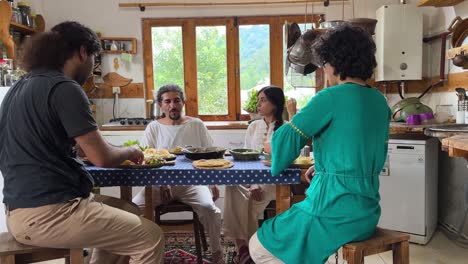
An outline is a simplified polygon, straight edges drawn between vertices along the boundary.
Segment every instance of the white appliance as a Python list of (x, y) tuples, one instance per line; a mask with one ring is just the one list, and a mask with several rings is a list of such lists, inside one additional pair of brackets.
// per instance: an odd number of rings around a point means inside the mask
[(422, 244), (428, 243), (435, 230), (437, 223), (437, 208), (438, 158), (438, 151), (439, 147), (437, 138), (419, 140), (389, 139), (388, 156), (385, 166), (380, 176), (380, 189), (382, 214), (378, 226), (387, 229), (403, 232), (410, 234), (410, 241), (415, 243)]
[[(5, 208), (3, 202), (3, 194), (4, 180), (2, 175), (0, 171), (0, 232), (7, 232), (6, 222), (6, 218), (4, 212), (5, 212)], [(9, 89), (9, 87), (0, 87), (0, 105), (2, 102), (4, 97), (8, 91)], [(1, 112), (0, 115), (2, 114)]]
[(377, 67), (375, 73), (375, 81), (410, 80), (418, 80), (422, 79), (422, 67), (423, 61), (422, 57), (423, 45), (423, 19), (421, 11), (415, 6), (407, 4), (401, 4), (399, 5), (385, 5), (379, 8), (376, 12), (376, 17), (378, 21), (375, 32), (375, 40), (377, 48), (376, 56), (377, 62)]

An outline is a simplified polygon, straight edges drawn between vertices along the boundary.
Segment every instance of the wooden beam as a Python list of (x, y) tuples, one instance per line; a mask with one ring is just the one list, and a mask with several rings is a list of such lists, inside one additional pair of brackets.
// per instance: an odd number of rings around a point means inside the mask
[[(183, 6), (238, 6), (261, 5), (267, 5), (290, 4), (301, 4), (315, 2), (323, 2), (323, 0), (290, 0), (288, 1), (244, 1), (222, 2), (150, 2), (134, 3), (136, 2), (130, 3), (119, 3), (119, 7), (126, 8), (137, 7), (135, 8), (148, 7), (167, 7), (174, 6), (178, 7)], [(337, 2), (341, 3), (343, 0), (329, 0), (332, 2)], [(349, 2), (349, 0), (345, 0), (345, 2)]]
[[(454, 73), (446, 75), (446, 80), (443, 86), (439, 87), (433, 87), (430, 91), (431, 93), (438, 92), (448, 92), (455, 91), (455, 88), (460, 87), (464, 87), (468, 82), (468, 74), (465, 72), (458, 73)], [(440, 80), (439, 76), (431, 78), (424, 78), (423, 80), (407, 81), (407, 88), (405, 93), (421, 93), (428, 87), (430, 83), (434, 83)], [(398, 89), (396, 82), (387, 82), (387, 94), (398, 94)], [(373, 87), (377, 86), (376, 82), (372, 80), (367, 83)], [(384, 88), (383, 88), (381, 83), (379, 83), (377, 88), (382, 92), (384, 92)]]
[(194, 20), (190, 20), (183, 23), (183, 37), (182, 41), (183, 45), (183, 55), (184, 77), (184, 81), (186, 100), (185, 108), (187, 116), (198, 116), (198, 81), (197, 77), (196, 40), (196, 26)]

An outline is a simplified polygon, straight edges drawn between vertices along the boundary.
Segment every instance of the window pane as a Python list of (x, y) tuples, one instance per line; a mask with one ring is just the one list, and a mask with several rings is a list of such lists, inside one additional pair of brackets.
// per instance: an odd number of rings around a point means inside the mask
[(200, 115), (228, 115), (228, 99), (227, 76), (227, 64), (226, 41), (226, 26), (205, 26), (196, 28), (196, 45), (197, 67), (198, 89), (198, 108)]
[[(289, 98), (295, 98), (297, 101), (297, 108), (300, 109), (304, 107), (312, 97), (315, 93), (315, 89), (316, 85), (315, 80), (315, 72), (304, 76), (304, 75), (295, 72), (290, 68), (285, 70), (284, 81), (284, 87), (285, 95)], [(298, 24), (303, 34), (307, 30), (312, 28), (312, 24), (308, 23), (307, 25), (303, 24)], [(287, 48), (288, 47), (284, 46), (283, 52), (285, 60), (287, 55)], [(286, 76), (286, 71), (289, 73)], [(285, 65), (286, 68), (286, 62)]]
[(240, 77), (241, 99), (242, 113), (246, 114), (247, 112), (243, 110), (245, 108), (249, 93), (251, 89), (260, 90), (261, 88), (270, 84), (270, 32), (269, 25), (244, 25), (239, 27), (239, 41)]
[(152, 27), (152, 43), (153, 63), (154, 85), (155, 90), (158, 90), (162, 86), (169, 83), (173, 83), (178, 85), (183, 88), (184, 86), (184, 70), (183, 57), (182, 34), (182, 27)]

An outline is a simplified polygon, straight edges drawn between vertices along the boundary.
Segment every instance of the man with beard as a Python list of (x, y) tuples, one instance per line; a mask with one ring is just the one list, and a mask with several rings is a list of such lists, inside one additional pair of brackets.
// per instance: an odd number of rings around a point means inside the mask
[(36, 34), (23, 50), (22, 66), (28, 73), (15, 83), (6, 95), (0, 110), (0, 169), (4, 177), (4, 199), (8, 230), (17, 241), (28, 245), (57, 248), (95, 248), (91, 263), (122, 263), (129, 258), (131, 263), (150, 264), (161, 263), (164, 246), (163, 233), (156, 224), (135, 214), (102, 204), (96, 200), (91, 192), (94, 182), (83, 163), (76, 159), (73, 147), (77, 144), (92, 163), (102, 167), (113, 167), (128, 159), (140, 163), (144, 155), (139, 149), (132, 147), (121, 148), (112, 146), (105, 142), (99, 132), (89, 107), (89, 101), (81, 87), (93, 69), (95, 55), (101, 51), (99, 38), (91, 30), (76, 22), (65, 22), (55, 26), (48, 32)]
[[(213, 140), (209, 134), (207, 128), (200, 119), (184, 115), (181, 113), (185, 103), (184, 93), (179, 86), (173, 84), (169, 84), (161, 87), (158, 91), (156, 99), (163, 113), (159, 119), (152, 122), (148, 125), (141, 141), (141, 145), (159, 149), (164, 148), (168, 149), (183, 146), (190, 145), (194, 147), (209, 147), (213, 145)], [(174, 186), (170, 187), (152, 187), (153, 202), (156, 206), (174, 200), (190, 205), (198, 215), (202, 224), (207, 230), (210, 237), (210, 246), (213, 253), (213, 263), (224, 263), (223, 256), (223, 251), (220, 243), (221, 225), (221, 216), (220, 209), (215, 206), (214, 202), (219, 196), (219, 191), (216, 186), (211, 186), (212, 194), (207, 186)], [(143, 211), (145, 206), (145, 200), (144, 189), (135, 196), (133, 200)]]

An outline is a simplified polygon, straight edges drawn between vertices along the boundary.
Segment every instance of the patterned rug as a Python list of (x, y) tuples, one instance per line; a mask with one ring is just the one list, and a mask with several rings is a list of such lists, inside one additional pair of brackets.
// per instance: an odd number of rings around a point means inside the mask
[[(166, 245), (165, 250), (166, 248), (164, 262), (166, 264), (197, 264), (196, 250), (193, 233), (191, 232), (164, 232)], [(225, 241), (223, 236), (221, 242), (224, 247), (224, 254), (226, 263), (230, 264), (234, 263), (233, 259), (235, 255), (235, 245), (230, 241)], [(209, 250), (203, 253), (203, 264), (211, 264), (211, 252), (209, 248), (207, 249)], [(207, 242), (209, 246), (209, 236), (206, 236)]]

